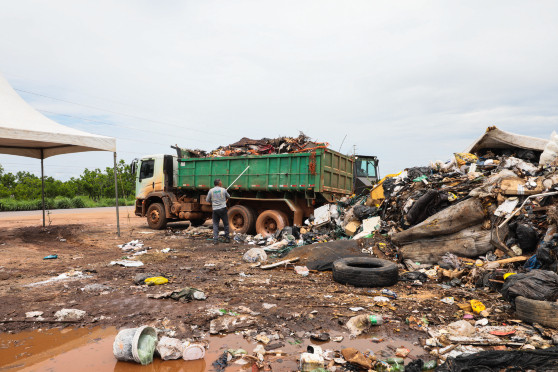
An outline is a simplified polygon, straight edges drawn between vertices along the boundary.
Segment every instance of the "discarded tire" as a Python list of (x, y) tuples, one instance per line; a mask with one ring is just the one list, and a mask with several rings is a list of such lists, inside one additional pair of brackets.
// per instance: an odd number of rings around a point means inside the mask
[(232, 231), (241, 234), (245, 234), (250, 233), (254, 230), (255, 224), (255, 215), (254, 211), (250, 208), (242, 205), (235, 205), (229, 209), (228, 213), (229, 225)]
[(390, 261), (368, 257), (351, 257), (338, 260), (333, 263), (333, 279), (342, 284), (348, 284), (360, 287), (377, 287), (390, 286), (396, 284), (398, 280), (398, 268), (396, 264)]
[(556, 302), (543, 301), (533, 300), (520, 296), (515, 298), (516, 313), (520, 319), (529, 323), (538, 323), (544, 326), (558, 329), (558, 303)]
[(261, 235), (265, 237), (272, 235), (277, 231), (281, 230), (286, 226), (288, 226), (288, 219), (286, 215), (282, 212), (277, 210), (266, 210), (259, 215), (256, 221), (256, 232)]
[(149, 206), (147, 213), (147, 222), (150, 228), (158, 230), (166, 228), (167, 223), (167, 219), (165, 209), (163, 204), (159, 203), (154, 203)]

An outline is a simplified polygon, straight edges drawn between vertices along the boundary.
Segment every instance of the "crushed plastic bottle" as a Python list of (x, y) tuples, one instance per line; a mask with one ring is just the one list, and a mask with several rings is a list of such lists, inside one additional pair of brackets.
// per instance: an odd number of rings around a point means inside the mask
[(393, 299), (397, 299), (398, 296), (397, 295), (395, 292), (388, 289), (382, 289), (381, 294), (382, 294), (387, 297), (389, 297)]
[(423, 371), (427, 371), (435, 369), (437, 366), (437, 361), (435, 360), (432, 360), (424, 362), (422, 369)]
[(352, 335), (357, 336), (359, 335), (371, 326), (376, 326), (380, 325), (384, 323), (384, 317), (380, 314), (363, 314), (350, 318), (346, 325)]

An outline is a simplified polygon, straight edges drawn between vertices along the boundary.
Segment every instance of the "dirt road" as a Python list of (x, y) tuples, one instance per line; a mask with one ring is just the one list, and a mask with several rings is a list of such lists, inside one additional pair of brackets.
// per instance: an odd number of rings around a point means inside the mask
[[(114, 208), (51, 213), (49, 228), (41, 228), (40, 214), (0, 214), (0, 332), (64, 326), (110, 326), (121, 327), (147, 324), (174, 332), (176, 336), (203, 339), (207, 337), (211, 321), (220, 317), (224, 311), (249, 319), (243, 327), (222, 331), (249, 330), (253, 336), (260, 332), (277, 336), (280, 340), (308, 338), (310, 332), (324, 332), (349, 336), (344, 325), (354, 315), (374, 312), (384, 314), (392, 320), (381, 327), (385, 339), (401, 340), (410, 345), (419, 345), (419, 338), (427, 338), (412, 319), (420, 319), (431, 324), (445, 324), (458, 318), (459, 307), (439, 302), (441, 297), (450, 296), (467, 300), (478, 298), (489, 306), (494, 305), (494, 296), (457, 289), (446, 290), (433, 283), (428, 283), (423, 287), (412, 287), (402, 282), (390, 288), (400, 296), (383, 307), (373, 301), (374, 291), (340, 285), (332, 280), (331, 272), (313, 272), (307, 277), (297, 275), (291, 267), (263, 270), (241, 260), (243, 253), (253, 246), (222, 243), (214, 247), (205, 235), (194, 238), (184, 235), (187, 223), (173, 225), (165, 231), (149, 230), (144, 219), (129, 215), (123, 210), (121, 214), (121, 238), (116, 237)], [(140, 267), (123, 267), (109, 264), (130, 255), (116, 246), (134, 239), (142, 240), (149, 251), (138, 257), (145, 265)], [(149, 296), (193, 286), (208, 295), (205, 301), (180, 302), (169, 299), (154, 299)], [(135, 274), (148, 272), (165, 276), (170, 283), (160, 286), (135, 285), (133, 281)], [(84, 319), (76, 322), (56, 323), (54, 313), (63, 308), (86, 310)], [(42, 320), (26, 318), (26, 312), (43, 311)], [(417, 357), (426, 352), (420, 347), (410, 357)], [(44, 256), (57, 254), (58, 259), (44, 260)], [(363, 307), (362, 311), (351, 311), (350, 307)], [(164, 248), (170, 248), (169, 253), (163, 253)]]

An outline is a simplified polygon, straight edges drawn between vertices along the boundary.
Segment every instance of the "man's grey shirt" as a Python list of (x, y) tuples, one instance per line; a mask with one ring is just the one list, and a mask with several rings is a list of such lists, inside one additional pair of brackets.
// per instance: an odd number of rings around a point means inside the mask
[(226, 201), (230, 196), (225, 188), (217, 186), (208, 191), (206, 201), (212, 203), (212, 209), (215, 210), (219, 209), (226, 208)]

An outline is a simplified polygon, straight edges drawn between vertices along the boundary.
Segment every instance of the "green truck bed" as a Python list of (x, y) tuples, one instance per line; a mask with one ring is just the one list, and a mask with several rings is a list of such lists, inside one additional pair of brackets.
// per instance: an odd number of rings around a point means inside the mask
[(353, 162), (352, 158), (329, 149), (318, 148), (313, 152), (233, 157), (196, 158), (178, 159), (177, 178), (177, 188), (202, 190), (213, 188), (213, 179), (218, 178), (222, 180), (224, 187), (228, 187), (249, 165), (251, 167), (232, 185), (231, 190), (252, 191), (301, 191), (312, 190), (317, 193), (322, 192), (350, 194), (353, 187)]

